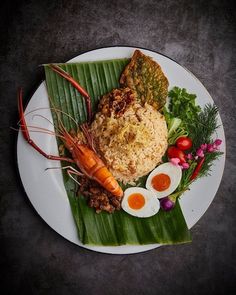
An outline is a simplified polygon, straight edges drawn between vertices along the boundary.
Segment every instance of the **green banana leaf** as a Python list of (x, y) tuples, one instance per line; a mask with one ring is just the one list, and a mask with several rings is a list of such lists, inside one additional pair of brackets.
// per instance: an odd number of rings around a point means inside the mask
[[(78, 231), (79, 240), (84, 244), (110, 246), (122, 245), (126, 244), (133, 245), (140, 245), (156, 243), (163, 244), (170, 244), (183, 243), (191, 241), (191, 236), (185, 221), (179, 202), (177, 201), (174, 209), (169, 212), (165, 212), (161, 210), (154, 216), (147, 218), (140, 218), (134, 217), (121, 210), (110, 214), (106, 212), (96, 213), (93, 208), (89, 208), (85, 197), (77, 194), (77, 184), (63, 171), (64, 182), (70, 203), (72, 212)], [(129, 61), (129, 59), (119, 59), (104, 61), (62, 64), (57, 64), (67, 72), (84, 87), (91, 96), (93, 112), (96, 112), (97, 106), (100, 98), (104, 94), (119, 86), (119, 78), (125, 66)], [(86, 121), (86, 109), (84, 100), (78, 92), (69, 82), (51, 70), (49, 66), (45, 64), (46, 83), (51, 106), (61, 110), (75, 119), (78, 124)], [(67, 129), (68, 130), (76, 128), (76, 124), (66, 114), (61, 114), (60, 118)], [(137, 181), (139, 186), (145, 186), (146, 176)], [(55, 126), (58, 124), (56, 115), (53, 111), (52, 113)], [(58, 140), (58, 145), (60, 144), (60, 140)]]

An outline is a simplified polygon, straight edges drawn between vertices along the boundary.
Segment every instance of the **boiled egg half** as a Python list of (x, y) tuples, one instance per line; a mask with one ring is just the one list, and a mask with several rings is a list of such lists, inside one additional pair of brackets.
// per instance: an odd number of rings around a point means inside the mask
[(124, 211), (125, 211), (131, 215), (138, 217), (143, 217), (141, 218), (149, 217), (154, 215), (158, 212), (160, 208), (160, 204), (158, 199), (157, 198), (154, 193), (144, 188), (138, 187), (133, 187), (125, 190), (123, 199), (121, 205)]
[(182, 174), (182, 169), (177, 165), (172, 164), (173, 163), (169, 162), (160, 165), (151, 172), (147, 179), (146, 184), (146, 188), (154, 193), (157, 198), (162, 198), (167, 196), (176, 190), (181, 180)]

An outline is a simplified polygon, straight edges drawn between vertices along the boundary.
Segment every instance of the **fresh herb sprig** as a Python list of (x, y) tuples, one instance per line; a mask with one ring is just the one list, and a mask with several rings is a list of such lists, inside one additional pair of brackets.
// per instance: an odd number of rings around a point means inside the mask
[(169, 91), (168, 95), (170, 99), (169, 106), (168, 105), (169, 110), (172, 115), (172, 116), (177, 117), (184, 121), (188, 120), (192, 120), (194, 116), (198, 114), (201, 110), (200, 106), (196, 105), (196, 96), (197, 95), (188, 93), (185, 88), (173, 87), (173, 89)]
[(191, 138), (192, 138), (193, 144), (192, 150), (194, 151), (203, 143), (212, 143), (212, 136), (219, 126), (217, 122), (218, 109), (215, 105), (207, 104), (202, 111), (196, 113), (192, 116), (191, 120), (187, 119), (184, 122), (184, 124), (189, 133)]
[(213, 151), (215, 152), (207, 153), (205, 155), (205, 160), (199, 173), (198, 177), (200, 177), (209, 176), (211, 172), (212, 166), (215, 160), (216, 160), (224, 153), (219, 151)]

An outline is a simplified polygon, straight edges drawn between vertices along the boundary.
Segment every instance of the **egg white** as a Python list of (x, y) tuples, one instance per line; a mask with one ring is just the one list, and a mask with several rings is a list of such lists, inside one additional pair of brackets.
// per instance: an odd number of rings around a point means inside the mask
[[(181, 180), (182, 174), (182, 170), (179, 166), (175, 165), (170, 162), (165, 163), (160, 165), (151, 172), (147, 179), (146, 184), (146, 188), (154, 193), (157, 198), (163, 198), (175, 191), (179, 184)], [(162, 173), (164, 173), (170, 177), (170, 184), (169, 188), (163, 191), (158, 191), (151, 185), (152, 178), (156, 175)]]
[[(144, 218), (149, 217), (154, 215), (158, 212), (160, 208), (160, 204), (159, 201), (156, 196), (152, 192), (147, 190), (147, 189), (139, 187), (133, 187), (125, 190), (123, 199), (121, 205), (122, 209), (131, 215), (138, 217)], [(134, 193), (138, 193), (142, 194), (145, 200), (145, 203), (143, 207), (139, 209), (131, 209), (128, 203), (128, 197)]]

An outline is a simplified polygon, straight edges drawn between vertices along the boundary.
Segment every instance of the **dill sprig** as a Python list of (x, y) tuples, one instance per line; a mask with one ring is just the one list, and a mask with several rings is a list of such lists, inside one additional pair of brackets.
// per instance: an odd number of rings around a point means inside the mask
[(201, 169), (199, 173), (198, 178), (201, 177), (210, 175), (211, 169), (214, 162), (216, 160), (224, 153), (219, 151), (215, 151), (210, 153), (205, 153), (205, 160)]
[(196, 151), (196, 149), (200, 147), (201, 144), (206, 143), (212, 143), (212, 138), (211, 138), (213, 134), (219, 126), (217, 122), (217, 120), (218, 110), (216, 106), (211, 104), (206, 104), (204, 108), (204, 109), (199, 112), (194, 114), (191, 119), (191, 120), (188, 119), (184, 121), (184, 125), (193, 141), (192, 151)]

